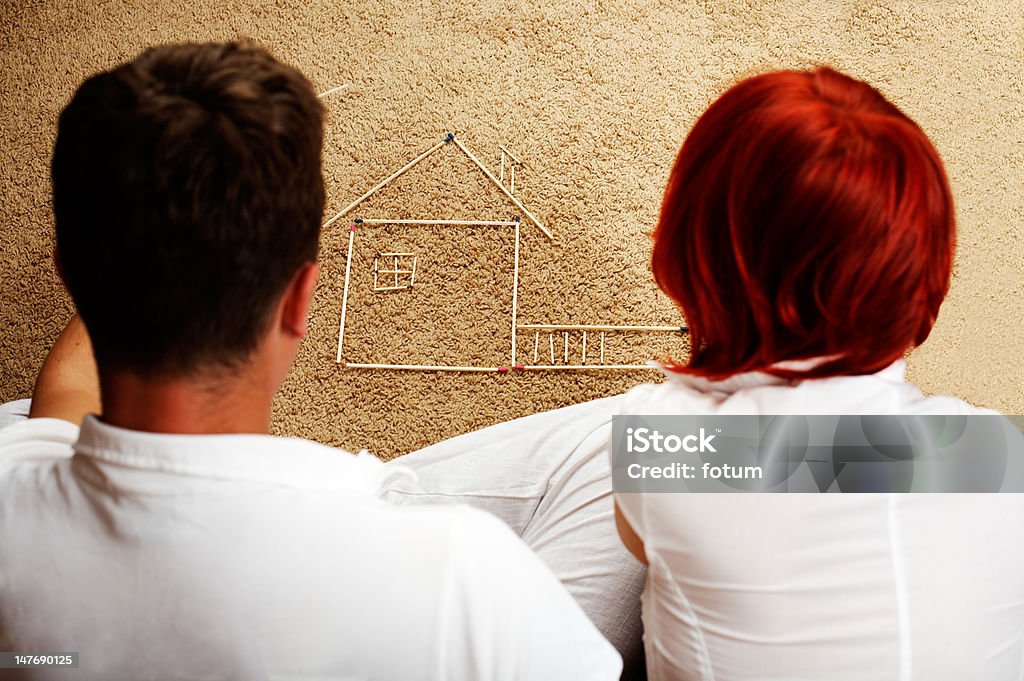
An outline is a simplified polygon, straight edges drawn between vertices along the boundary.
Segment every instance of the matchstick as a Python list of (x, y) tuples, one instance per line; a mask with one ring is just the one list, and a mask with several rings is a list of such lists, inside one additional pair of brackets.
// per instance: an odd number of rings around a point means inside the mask
[[(474, 372), (497, 373), (514, 373), (507, 367), (484, 367), (433, 365), (412, 365), (345, 362), (345, 368), (421, 371)], [(654, 370), (658, 368), (647, 365), (528, 365), (524, 366), (513, 367), (513, 371), (569, 371), (592, 370)]]
[(642, 365), (527, 365), (520, 368), (523, 371), (561, 371), (566, 370), (570, 371), (589, 370), (657, 370), (657, 368), (646, 364)]
[(512, 317), (511, 363), (514, 367), (517, 363), (517, 350), (516, 346), (518, 326), (517, 325), (517, 303), (518, 281), (519, 261), (520, 239), (520, 228), (518, 219), (515, 223), (514, 269), (513, 276)]
[(540, 333), (538, 330), (535, 334), (535, 345), (534, 349), (533, 358), (534, 363), (538, 363), (539, 337)]
[(600, 338), (600, 363), (603, 365), (605, 361), (605, 332), (602, 330)]
[(505, 154), (506, 153), (502, 152), (500, 160), (500, 164), (499, 179), (503, 184), (504, 181)]
[(513, 226), (517, 224), (513, 221), (462, 220), (429, 220), (407, 219), (366, 219), (358, 218), (355, 222), (363, 224), (385, 224), (428, 225), (455, 225), (478, 226)]
[(350, 84), (344, 84), (330, 89), (317, 95), (318, 98), (322, 98), (337, 92), (341, 91), (350, 87)]
[(417, 266), (417, 256), (413, 255), (413, 260), (412, 271), (410, 277), (410, 282), (409, 287), (411, 288), (414, 284)]
[(549, 331), (549, 339), (550, 361), (553, 366), (555, 359), (553, 341), (553, 333)]
[(342, 306), (337, 356), (336, 361), (341, 362), (346, 316), (348, 295), (349, 291), (350, 271), (355, 229), (354, 223), (349, 230), (349, 237), (346, 264)]
[(519, 164), (524, 164), (519, 158), (515, 156), (512, 152), (502, 145), (499, 145), (499, 149), (505, 154), (506, 154), (511, 158), (513, 162)]
[(510, 192), (514, 194), (515, 188), (515, 176), (516, 166), (513, 164), (510, 169)]
[(587, 338), (587, 332), (588, 331), (584, 330), (582, 336), (582, 349), (581, 364), (586, 365)]
[(345, 368), (373, 369), (405, 370), (420, 371), (438, 371), (461, 372), (501, 372), (502, 367), (483, 367), (461, 366), (427, 365), (413, 365), (391, 364), (369, 363), (355, 363), (345, 362)]
[(421, 161), (442, 147), (450, 139), (454, 139), (451, 135), (418, 156), (394, 173), (376, 185), (348, 206), (328, 220), (323, 226), (325, 228), (329, 226), (334, 222), (348, 213), (369, 197), (416, 165)]
[(502, 183), (478, 160), (456, 136), (452, 139), (456, 144), (470, 159), (474, 164), (478, 166), (491, 181), (539, 228), (550, 239), (554, 239), (553, 235)]
[(563, 361), (567, 366), (568, 362), (568, 331), (565, 332), (564, 347), (564, 357)]
[(608, 332), (621, 331), (651, 331), (680, 332), (683, 327), (677, 326), (623, 326), (601, 325), (565, 325), (543, 324), (526, 324), (519, 327), (523, 329), (562, 330), (573, 330), (604, 331)]

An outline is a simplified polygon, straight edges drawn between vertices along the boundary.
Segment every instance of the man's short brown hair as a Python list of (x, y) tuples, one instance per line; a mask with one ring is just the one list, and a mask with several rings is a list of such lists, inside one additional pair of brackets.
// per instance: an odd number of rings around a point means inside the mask
[(315, 261), (325, 196), (321, 167), (323, 110), (306, 77), (254, 44), (232, 43), (161, 46), (148, 50), (134, 60), (85, 80), (61, 115), (52, 163), (53, 199), (59, 254), (68, 288), (89, 331), (100, 369), (125, 369), (148, 375), (180, 375), (212, 368), (234, 368), (249, 355), (266, 329), (275, 303), (302, 263)]

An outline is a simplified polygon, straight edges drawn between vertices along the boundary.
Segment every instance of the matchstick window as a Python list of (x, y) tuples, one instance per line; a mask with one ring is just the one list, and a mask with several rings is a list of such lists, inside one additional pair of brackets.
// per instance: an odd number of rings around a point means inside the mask
[(397, 291), (409, 289), (414, 286), (417, 264), (417, 256), (412, 253), (389, 252), (379, 254), (374, 258), (373, 271), (373, 291), (378, 292)]

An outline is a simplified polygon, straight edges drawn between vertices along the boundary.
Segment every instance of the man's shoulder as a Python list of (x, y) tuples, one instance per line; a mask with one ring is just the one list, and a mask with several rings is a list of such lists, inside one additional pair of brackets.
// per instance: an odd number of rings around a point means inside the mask
[(73, 444), (78, 439), (79, 427), (65, 420), (50, 418), (25, 419), (0, 427), (0, 474), (18, 464), (50, 462), (71, 457)]

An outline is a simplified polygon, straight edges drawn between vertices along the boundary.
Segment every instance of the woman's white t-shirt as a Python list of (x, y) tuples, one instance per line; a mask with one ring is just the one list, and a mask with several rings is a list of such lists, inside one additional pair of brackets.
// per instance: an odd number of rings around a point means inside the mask
[[(651, 681), (698, 679), (702, 681), (905, 681), (1024, 680), (1024, 494), (616, 494), (622, 513), (643, 542), (650, 569), (642, 601), (648, 670)], [(624, 414), (945, 414), (988, 413), (951, 397), (926, 397), (904, 379), (904, 361), (875, 374), (794, 381), (754, 372), (716, 381), (670, 373), (667, 383), (638, 386), (625, 397)]]

